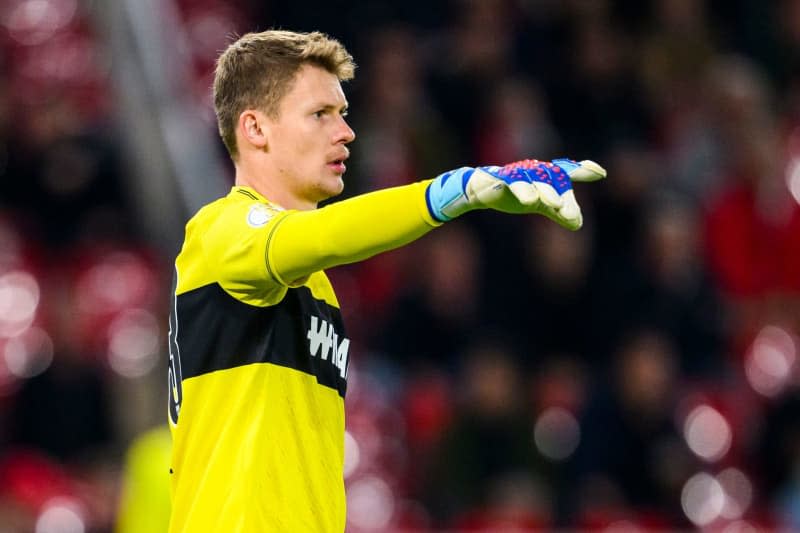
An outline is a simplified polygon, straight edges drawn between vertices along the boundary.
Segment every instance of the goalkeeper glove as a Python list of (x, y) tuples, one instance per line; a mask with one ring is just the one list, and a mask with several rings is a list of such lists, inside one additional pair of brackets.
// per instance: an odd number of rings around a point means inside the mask
[(569, 229), (576, 230), (582, 226), (582, 215), (572, 188), (572, 181), (588, 182), (606, 178), (606, 170), (596, 163), (588, 160), (578, 162), (568, 159), (556, 159), (551, 162), (524, 160), (502, 166), (464, 167), (441, 174), (430, 183), (426, 191), (426, 200), (430, 212), (435, 219), (443, 223), (471, 210), (488, 208), (508, 213), (521, 214), (542, 214)]

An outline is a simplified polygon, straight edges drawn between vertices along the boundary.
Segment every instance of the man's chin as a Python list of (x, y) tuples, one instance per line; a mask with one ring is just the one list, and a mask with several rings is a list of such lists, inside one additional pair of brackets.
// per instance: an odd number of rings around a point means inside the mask
[(338, 196), (344, 191), (344, 183), (340, 175), (339, 179), (328, 180), (321, 184), (318, 190), (319, 202)]
[(329, 188), (327, 192), (329, 193), (328, 198), (332, 197), (337, 196), (343, 192), (344, 188), (344, 181), (341, 175), (331, 183)]

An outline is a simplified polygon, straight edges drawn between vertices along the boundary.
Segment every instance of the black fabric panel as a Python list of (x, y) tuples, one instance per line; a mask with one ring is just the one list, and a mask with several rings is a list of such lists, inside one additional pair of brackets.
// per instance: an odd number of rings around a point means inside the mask
[(326, 360), (310, 355), (308, 334), (312, 315), (333, 325), (340, 343), (346, 336), (339, 309), (313, 297), (311, 292), (307, 287), (290, 288), (281, 302), (276, 305), (262, 308), (243, 303), (231, 296), (216, 283), (201, 287), (177, 296), (177, 308), (178, 326), (177, 343), (180, 348), (180, 362), (183, 379), (252, 363), (267, 362), (301, 371), (313, 375), (319, 384), (336, 389), (343, 398), (346, 391), (346, 380), (340, 376), (340, 370), (332, 363), (333, 353)]

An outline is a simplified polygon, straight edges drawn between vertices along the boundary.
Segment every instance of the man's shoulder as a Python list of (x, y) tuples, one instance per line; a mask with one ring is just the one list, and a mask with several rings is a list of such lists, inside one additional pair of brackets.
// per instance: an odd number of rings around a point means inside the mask
[(219, 213), (225, 209), (225, 205), (227, 202), (227, 196), (225, 197), (218, 198), (204, 205), (191, 216), (187, 223), (187, 227), (195, 225), (203, 221), (206, 221), (215, 218)]
[(283, 211), (281, 207), (253, 194), (245, 189), (234, 187), (228, 195), (217, 199), (200, 208), (190, 220), (188, 224), (197, 225), (204, 225), (211, 224), (218, 220), (230, 217), (240, 218), (250, 226), (256, 228), (264, 225), (276, 215)]

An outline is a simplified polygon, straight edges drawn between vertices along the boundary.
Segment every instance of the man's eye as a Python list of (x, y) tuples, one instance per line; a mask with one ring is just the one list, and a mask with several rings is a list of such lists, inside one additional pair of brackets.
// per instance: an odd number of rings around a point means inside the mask
[(318, 119), (322, 118), (323, 114), (324, 116), (324, 111), (322, 110), (320, 110), (313, 113), (313, 116)]
[(341, 116), (344, 117), (348, 116), (349, 112), (349, 110), (347, 109), (345, 109), (341, 111)]

